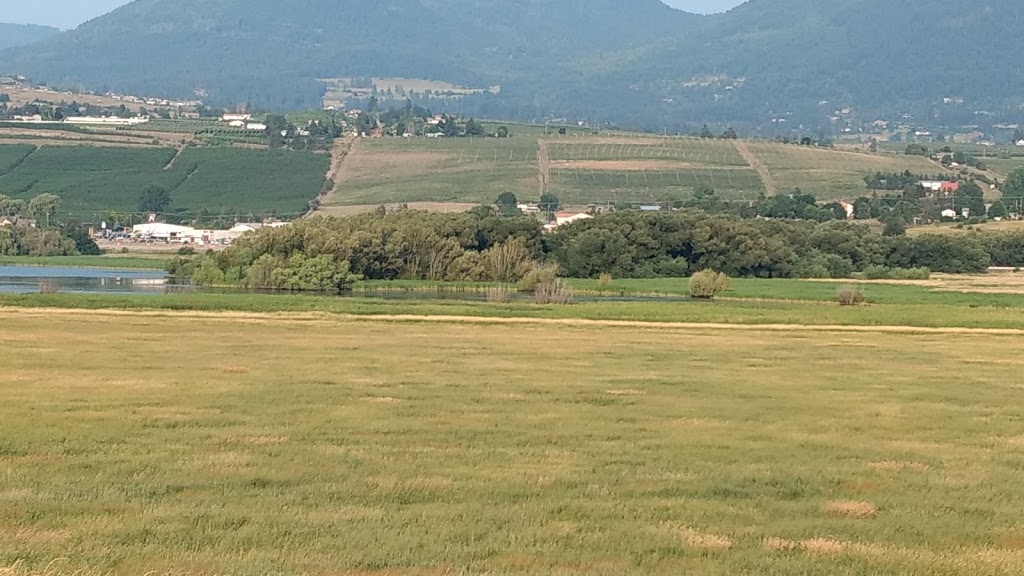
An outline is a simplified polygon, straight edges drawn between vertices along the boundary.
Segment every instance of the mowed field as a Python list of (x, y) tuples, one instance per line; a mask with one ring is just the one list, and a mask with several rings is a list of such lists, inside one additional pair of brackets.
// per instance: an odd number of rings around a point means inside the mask
[(473, 204), (490, 203), (503, 191), (512, 191), (523, 201), (535, 202), (544, 191), (554, 193), (568, 206), (658, 203), (685, 199), (701, 188), (712, 188), (722, 197), (734, 200), (752, 200), (762, 193), (788, 193), (797, 188), (823, 199), (852, 199), (866, 193), (863, 177), (877, 171), (909, 171), (925, 174), (943, 173), (941, 165), (928, 159), (885, 152), (877, 154), (804, 147), (756, 141), (729, 141), (614, 133), (597, 135), (577, 130), (561, 136), (536, 127), (512, 127), (512, 138), (360, 139), (342, 163), (334, 192), (323, 201), (328, 212), (357, 207), (370, 208), (383, 204), (424, 202)]
[(1018, 406), (1024, 350), (1019, 334), (842, 332), (827, 329), (774, 329), (768, 339), (759, 327), (625, 327), (532, 321), (520, 324), (355, 320), (322, 316), (37, 310), (6, 308), (0, 344), (6, 355), (0, 379), (0, 535), (0, 574), (383, 574), (602, 575), (657, 574), (857, 576), (884, 574), (941, 576), (1021, 574), (1024, 570), (1022, 434)]
[(137, 212), (142, 192), (150, 185), (159, 185), (171, 191), (172, 209), (194, 213), (202, 209), (212, 212), (235, 211), (240, 214), (275, 211), (281, 214), (301, 215), (322, 187), (329, 163), (329, 155), (283, 150), (251, 150), (225, 147), (205, 148), (145, 148), (17, 144), (0, 146), (0, 193), (17, 198), (29, 199), (43, 193), (53, 193), (62, 198), (61, 215), (88, 218), (111, 212)]

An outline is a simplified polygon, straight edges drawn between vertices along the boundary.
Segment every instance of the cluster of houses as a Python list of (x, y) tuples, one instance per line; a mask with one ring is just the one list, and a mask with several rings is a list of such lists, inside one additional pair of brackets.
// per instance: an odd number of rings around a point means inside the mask
[(191, 244), (202, 246), (228, 245), (245, 234), (264, 228), (275, 228), (289, 225), (288, 222), (238, 223), (228, 230), (202, 229), (179, 225), (151, 221), (146, 223), (133, 226), (130, 234), (112, 235), (101, 233), (96, 235), (102, 237), (107, 236), (114, 241), (179, 243), (187, 245)]
[(35, 124), (58, 124), (81, 125), (122, 126), (133, 126), (143, 124), (149, 122), (151, 118), (142, 116), (127, 118), (114, 117), (84, 116), (70, 116), (66, 117), (61, 120), (46, 120), (39, 114), (33, 115), (17, 115), (13, 117), (12, 122)]
[(230, 127), (243, 129), (253, 131), (266, 131), (268, 127), (265, 123), (253, 121), (251, 114), (241, 113), (226, 113), (221, 118), (221, 122), (226, 122)]

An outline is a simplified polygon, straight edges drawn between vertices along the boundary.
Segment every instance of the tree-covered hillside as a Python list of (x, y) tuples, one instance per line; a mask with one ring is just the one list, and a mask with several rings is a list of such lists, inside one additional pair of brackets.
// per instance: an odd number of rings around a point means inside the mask
[(44, 26), (25, 25), (0, 23), (0, 50), (8, 48), (26, 45), (51, 37), (59, 33), (58, 29)]
[(196, 89), (205, 90), (211, 100), (223, 103), (249, 102), (276, 108), (296, 108), (318, 104), (323, 89), (316, 78), (347, 76), (385, 76), (431, 79), (484, 87), (531, 77), (540, 69), (571, 75), (577, 58), (603, 50), (622, 50), (676, 33), (693, 17), (669, 8), (657, 0), (637, 0), (624, 12), (618, 0), (389, 0), (385, 2), (356, 2), (352, 0), (290, 0), (285, 8), (278, 0), (139, 0), (30, 50), (15, 50), (0, 57), (0, 68), (57, 84), (73, 84), (138, 92), (186, 96)]
[(229, 105), (247, 102), (276, 109), (316, 106), (324, 90), (318, 78), (378, 76), (432, 79), (481, 88), (501, 84), (501, 93), (468, 97), (455, 104), (464, 114), (517, 119), (562, 118), (658, 130), (693, 130), (705, 122), (737, 124), (746, 130), (839, 131), (847, 120), (898, 119), (931, 126), (1024, 122), (1024, 71), (1019, 56), (1024, 50), (1019, 24), (1024, 18), (1024, 4), (1017, 0), (981, 0), (966, 3), (949, 0), (752, 0), (723, 15), (697, 16), (669, 8), (657, 0), (389, 0), (380, 3), (349, 0), (292, 0), (285, 9), (275, 0), (139, 0), (49, 41), (0, 53), (0, 72), (17, 72), (52, 84), (182, 96), (198, 91), (210, 102)]

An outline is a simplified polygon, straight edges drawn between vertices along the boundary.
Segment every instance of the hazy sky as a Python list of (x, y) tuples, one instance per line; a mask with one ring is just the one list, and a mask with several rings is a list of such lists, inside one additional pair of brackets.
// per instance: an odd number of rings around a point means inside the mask
[[(90, 19), (108, 12), (121, 5), (125, 4), (128, 0), (45, 0), (34, 2), (27, 2), (23, 0), (0, 0), (0, 22), (44, 24), (66, 29), (72, 28)], [(717, 12), (726, 10), (741, 3), (741, 0), (663, 0), (669, 4), (688, 11), (699, 12)]]

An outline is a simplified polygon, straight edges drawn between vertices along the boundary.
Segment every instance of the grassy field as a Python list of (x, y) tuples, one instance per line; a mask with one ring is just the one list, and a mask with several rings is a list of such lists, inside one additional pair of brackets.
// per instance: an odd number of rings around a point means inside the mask
[(95, 268), (108, 268), (154, 270), (162, 270), (166, 261), (170, 256), (169, 254), (155, 255), (131, 255), (112, 254), (100, 256), (69, 256), (41, 257), (19, 256), (6, 256), (0, 255), (0, 265), (17, 266), (41, 266)]
[(749, 142), (749, 147), (765, 166), (778, 190), (787, 192), (797, 187), (822, 199), (850, 199), (867, 194), (863, 177), (872, 172), (901, 172), (908, 170), (916, 174), (936, 174), (945, 172), (941, 165), (924, 157), (890, 154), (873, 154), (761, 142)]
[(9, 574), (131, 574), (622, 575), (659, 574), (853, 576), (877, 575), (1000, 576), (1024, 572), (1020, 447), (1024, 445), (1017, 408), (1022, 349), (1019, 335), (947, 334), (781, 329), (766, 338), (762, 329), (543, 324), (402, 323), (322, 317), (5, 309), (0, 345), (7, 352), (0, 387), (6, 400), (0, 407), (0, 566), (18, 566)]
[(171, 190), (173, 208), (194, 212), (204, 208), (211, 212), (236, 211), (240, 214), (274, 211), (284, 214), (301, 214), (322, 186), (329, 162), (328, 155), (303, 152), (235, 149), (231, 148), (187, 148), (180, 153), (172, 148), (135, 148), (76, 146), (49, 146), (33, 147), (0, 145), (0, 192), (14, 197), (27, 199), (45, 192), (56, 194), (62, 198), (61, 213), (66, 216), (87, 218), (112, 211), (136, 212), (144, 189), (153, 183)]
[(407, 202), (437, 202), (470, 203), (492, 202), (503, 191), (509, 190), (526, 199), (539, 197), (539, 182), (537, 172), (538, 152), (537, 139), (525, 135), (505, 139), (468, 138), (462, 139), (362, 139), (357, 142), (343, 165), (341, 178), (338, 183), (339, 194), (330, 196), (323, 201), (326, 207), (338, 205), (384, 204)]

